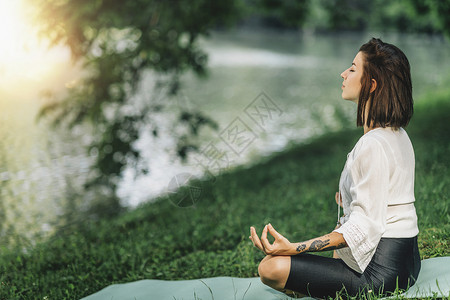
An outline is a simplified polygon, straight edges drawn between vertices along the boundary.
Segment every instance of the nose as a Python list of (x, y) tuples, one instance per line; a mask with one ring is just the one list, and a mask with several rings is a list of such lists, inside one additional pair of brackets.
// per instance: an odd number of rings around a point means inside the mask
[(345, 79), (347, 74), (348, 69), (347, 69), (340, 74), (341, 78)]

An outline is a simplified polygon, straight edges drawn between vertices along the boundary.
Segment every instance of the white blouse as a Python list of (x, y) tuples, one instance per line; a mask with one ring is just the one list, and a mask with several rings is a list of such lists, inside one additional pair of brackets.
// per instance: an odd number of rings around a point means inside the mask
[(340, 218), (341, 226), (333, 231), (342, 233), (348, 246), (337, 250), (339, 257), (350, 267), (359, 273), (363, 273), (374, 254), (381, 237), (407, 238), (418, 235), (417, 217), (414, 205), (414, 178), (415, 160), (413, 147), (406, 131), (402, 128), (395, 130), (389, 127), (385, 128), (380, 127), (372, 130), (362, 136), (348, 155), (346, 163), (340, 177), (339, 188), (342, 198), (344, 216)]

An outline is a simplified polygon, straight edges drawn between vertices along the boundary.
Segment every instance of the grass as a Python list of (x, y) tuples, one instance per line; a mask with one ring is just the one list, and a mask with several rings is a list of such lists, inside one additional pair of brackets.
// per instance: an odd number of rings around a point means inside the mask
[[(142, 205), (115, 218), (91, 219), (60, 231), (47, 241), (36, 245), (27, 252), (2, 250), (0, 258), (0, 299), (77, 299), (98, 291), (108, 285), (144, 279), (190, 279), (221, 276), (246, 277), (257, 277), (257, 267), (264, 254), (252, 246), (249, 238), (249, 228), (252, 224), (261, 232), (263, 226), (269, 222), (291, 241), (301, 241), (329, 232), (334, 228), (336, 213), (334, 194), (338, 187), (338, 181), (346, 156), (362, 133), (360, 128), (326, 135), (316, 139), (305, 145), (293, 146), (281, 153), (275, 154), (250, 166), (236, 168), (215, 178), (197, 183), (202, 189), (202, 194), (193, 207), (175, 207), (168, 198), (161, 197), (154, 203)], [(421, 258), (425, 258), (450, 255), (450, 219), (449, 208), (450, 182), (449, 170), (450, 162), (450, 137), (446, 120), (450, 113), (450, 92), (433, 93), (421, 100), (415, 108), (415, 114), (407, 130), (415, 147), (416, 159), (416, 205), (419, 222), (419, 243)]]

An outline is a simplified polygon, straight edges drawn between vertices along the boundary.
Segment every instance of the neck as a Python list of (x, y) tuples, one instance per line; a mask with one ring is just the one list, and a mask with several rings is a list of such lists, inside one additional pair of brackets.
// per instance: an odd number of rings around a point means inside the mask
[(364, 125), (364, 134), (365, 134), (372, 130), (376, 128), (379, 128), (377, 127), (369, 127), (366, 125)]

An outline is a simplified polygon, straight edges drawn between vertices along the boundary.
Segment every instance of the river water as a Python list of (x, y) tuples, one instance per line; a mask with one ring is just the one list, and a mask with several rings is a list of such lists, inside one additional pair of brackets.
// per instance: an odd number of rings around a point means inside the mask
[[(202, 176), (206, 167), (214, 174), (240, 164), (248, 164), (257, 158), (281, 150), (292, 143), (297, 144), (324, 133), (354, 126), (356, 105), (341, 99), (341, 72), (350, 66), (359, 46), (374, 36), (396, 45), (404, 51), (411, 63), (414, 97), (417, 101), (427, 92), (438, 89), (449, 82), (450, 46), (448, 42), (436, 37), (390, 34), (335, 34), (319, 35), (256, 30), (238, 30), (225, 32), (214, 32), (210, 38), (200, 41), (199, 45), (208, 53), (209, 76), (202, 80), (189, 73), (182, 77), (182, 89), (178, 96), (169, 99), (162, 97), (168, 108), (167, 112), (152, 116), (152, 121), (160, 126), (160, 138), (153, 138), (146, 130), (136, 145), (150, 171), (147, 175), (137, 176), (132, 168), (127, 169), (119, 186), (118, 193), (124, 206), (133, 207), (160, 194), (169, 193), (189, 176)], [(0, 162), (0, 242), (6, 246), (18, 239), (33, 240), (50, 232), (62, 222), (61, 217), (71, 210), (84, 210), (91, 196), (73, 199), (73, 195), (80, 194), (82, 184), (88, 175), (92, 158), (85, 154), (83, 146), (88, 144), (90, 137), (80, 130), (69, 134), (62, 129), (54, 130), (45, 122), (36, 123), (35, 119), (41, 104), (38, 86), (18, 96), (2, 89), (0, 103), (0, 135), (2, 139)], [(191, 157), (187, 163), (182, 164), (173, 151), (176, 137), (183, 132), (182, 128), (170, 126), (180, 110), (199, 110), (220, 125), (218, 131), (203, 129), (198, 139), (201, 152)], [(154, 75), (149, 73), (144, 78), (138, 95), (151, 94)], [(60, 80), (55, 85), (65, 84)]]

